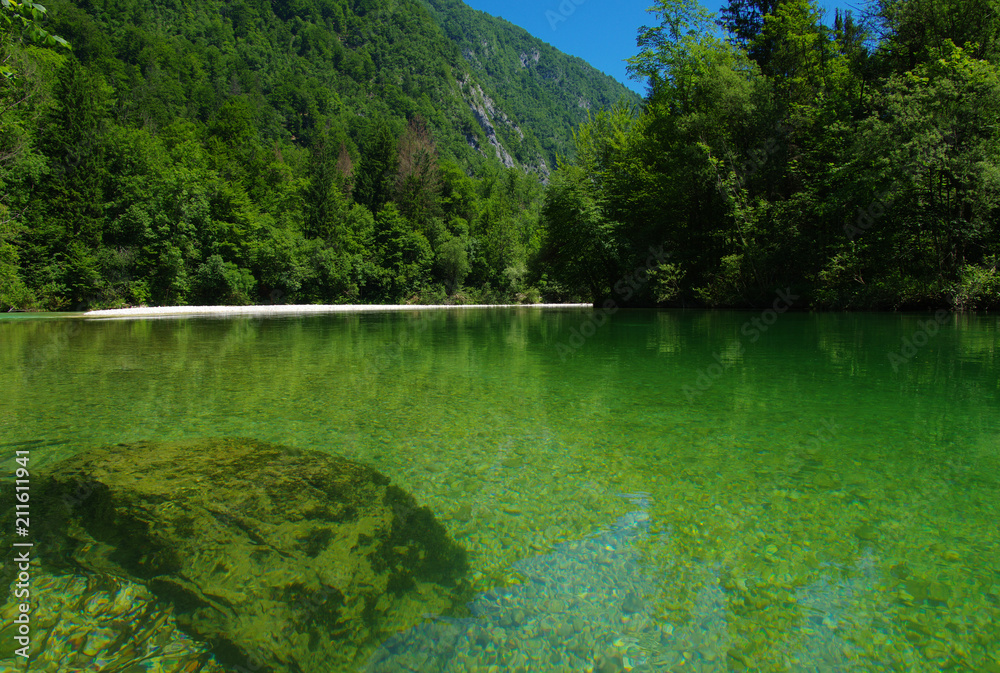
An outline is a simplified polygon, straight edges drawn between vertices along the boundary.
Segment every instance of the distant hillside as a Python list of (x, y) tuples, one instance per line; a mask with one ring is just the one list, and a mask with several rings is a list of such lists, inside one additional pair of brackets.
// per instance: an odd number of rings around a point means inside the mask
[(318, 123), (342, 127), (356, 144), (365, 125), (357, 120), (379, 117), (394, 122), (396, 132), (415, 114), (427, 119), (442, 152), (470, 168), (483, 158), (547, 175), (557, 154), (572, 155), (572, 129), (587, 118), (588, 110), (609, 107), (621, 98), (637, 103), (640, 97), (578, 58), (567, 56), (516, 26), (473, 9), (457, 0), (245, 0), (180, 3), (165, 1), (56, 0), (49, 6), (53, 29), (74, 44), (74, 53), (82, 62), (104, 70), (115, 89), (126, 88), (119, 113), (162, 129), (180, 116), (209, 122), (227, 99), (243, 93), (250, 98), (263, 135), (309, 145)]
[(440, 151), (470, 168), (476, 164), (474, 146), (488, 146), (487, 138), (458, 85), (468, 71), (457, 49), (423, 8), (413, 0), (382, 2), (374, 0), (206, 0), (195, 4), (162, 0), (56, 0), (49, 5), (52, 29), (70, 41), (75, 56), (86, 66), (102, 73), (117, 93), (119, 121), (140, 122), (147, 127), (164, 128), (180, 118), (211, 124), (234, 97), (245, 96), (260, 137), (311, 146), (319, 129), (330, 127), (344, 131), (352, 157), (358, 158), (357, 144), (373, 119), (385, 120), (397, 135), (409, 119), (420, 114), (432, 127)]
[(0, 89), (0, 299), (0, 310), (150, 304), (288, 302), (508, 301), (562, 295), (534, 269), (544, 234), (539, 215), (541, 190), (559, 152), (568, 154), (572, 127), (593, 109), (630, 92), (576, 59), (570, 59), (515, 28), (456, 3), (432, 6), (405, 0), (51, 0), (44, 26), (70, 42), (73, 51), (40, 49), (14, 24), (0, 25), (0, 60), (16, 76)]
[[(443, 29), (445, 34), (459, 49), (472, 74), (487, 96), (492, 97), (500, 114), (516, 120), (521, 129), (539, 143), (550, 166), (554, 166), (555, 155), (573, 156), (572, 129), (587, 120), (588, 111), (609, 108), (620, 100), (639, 105), (641, 98), (618, 82), (577, 57), (567, 55), (511, 23), (471, 8), (459, 0), (420, 0)], [(526, 141), (513, 137), (508, 124), (499, 123), (498, 133), (507, 147), (519, 148)]]

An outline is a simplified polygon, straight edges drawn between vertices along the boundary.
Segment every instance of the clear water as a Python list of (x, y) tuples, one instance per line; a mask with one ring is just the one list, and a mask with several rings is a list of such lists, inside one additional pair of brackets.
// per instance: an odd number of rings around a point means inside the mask
[(0, 319), (0, 434), (3, 474), (11, 475), (15, 448), (30, 447), (35, 469), (99, 444), (237, 435), (338, 454), (374, 465), (431, 509), (470, 554), (478, 594), (467, 621), (431, 620), (386, 642), (367, 665), (372, 671), (827, 671), (1000, 671), (1000, 354), (996, 316), (825, 314), (621, 311), (596, 326), (588, 309), (479, 309), (256, 318), (107, 320), (21, 317)]

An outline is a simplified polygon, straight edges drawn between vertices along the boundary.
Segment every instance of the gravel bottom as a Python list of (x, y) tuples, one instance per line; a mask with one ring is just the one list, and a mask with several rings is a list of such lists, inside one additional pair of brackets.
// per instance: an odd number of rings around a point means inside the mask
[(437, 619), (396, 635), (377, 650), (366, 670), (370, 673), (409, 671), (423, 673), (475, 672), (584, 671), (601, 673), (659, 671), (685, 661), (685, 651), (697, 646), (701, 659), (724, 661), (729, 642), (721, 609), (724, 596), (717, 579), (705, 568), (705, 582), (695, 597), (696, 616), (683, 625), (672, 625), (656, 615), (661, 578), (648, 565), (648, 550), (667, 544), (667, 533), (651, 533), (645, 493), (624, 495), (642, 508), (621, 516), (612, 526), (589, 537), (561, 544), (548, 554), (523, 559), (513, 567), (523, 578), (523, 583), (483, 592), (470, 605), (471, 619)]

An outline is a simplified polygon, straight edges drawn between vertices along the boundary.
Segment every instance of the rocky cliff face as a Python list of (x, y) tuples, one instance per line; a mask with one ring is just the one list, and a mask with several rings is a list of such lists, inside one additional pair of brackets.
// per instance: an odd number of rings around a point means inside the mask
[(478, 138), (479, 150), (489, 157), (495, 156), (506, 165), (517, 165), (546, 177), (558, 156), (572, 157), (575, 152), (573, 129), (587, 120), (590, 111), (610, 107), (619, 102), (631, 105), (640, 104), (640, 97), (580, 59), (563, 53), (505, 20), (471, 8), (459, 0), (418, 0), (456, 48), (461, 61), (455, 64), (456, 82), (462, 85), (462, 96), (484, 134)]
[[(497, 130), (498, 125), (518, 136), (519, 140), (523, 140), (525, 135), (521, 128), (498, 106), (468, 74), (459, 82), (459, 86), (472, 113), (485, 134), (488, 145), (492, 148), (498, 160), (506, 167), (513, 167), (519, 164), (505, 146)], [(547, 181), (550, 172), (544, 158), (539, 154), (535, 154), (533, 160), (519, 166), (524, 170), (530, 172), (537, 172), (543, 181)], [(470, 145), (482, 151), (475, 138), (468, 138)]]

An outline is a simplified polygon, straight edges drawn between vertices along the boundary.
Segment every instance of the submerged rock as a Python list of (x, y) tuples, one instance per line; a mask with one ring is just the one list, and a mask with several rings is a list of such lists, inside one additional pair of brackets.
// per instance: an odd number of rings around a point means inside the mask
[(448, 613), (465, 602), (466, 555), (427, 509), (373, 468), (322, 453), (296, 450), (247, 439), (214, 439), (173, 443), (136, 442), (87, 451), (53, 466), (47, 473), (35, 477), (32, 494), (45, 514), (44, 531), (37, 531), (46, 541), (46, 563), (115, 575), (146, 585), (157, 597), (172, 604), (179, 627), (208, 644), (221, 662), (255, 671), (323, 672), (353, 669), (385, 635), (415, 625), (423, 613)]

